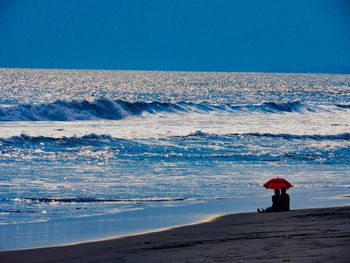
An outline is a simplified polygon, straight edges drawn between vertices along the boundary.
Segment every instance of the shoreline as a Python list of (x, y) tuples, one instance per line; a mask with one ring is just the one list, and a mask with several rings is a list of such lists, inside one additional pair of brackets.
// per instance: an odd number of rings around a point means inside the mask
[(232, 200), (215, 200), (208, 202), (189, 203), (185, 205), (165, 207), (152, 207), (136, 210), (132, 210), (121, 213), (114, 213), (75, 218), (59, 219), (50, 221), (19, 224), (14, 224), (0, 225), (0, 251), (12, 251), (26, 249), (30, 249), (61, 246), (106, 240), (147, 233), (183, 226), (200, 223), (206, 221), (213, 216), (222, 215), (235, 212), (232, 205)]
[(319, 208), (294, 210), (289, 212), (259, 214), (255, 213), (248, 213), (230, 214), (212, 218), (208, 221), (182, 226), (173, 227), (155, 232), (151, 232), (118, 238), (60, 246), (43, 248), (7, 251), (0, 252), (0, 261), (9, 262), (84, 262), (88, 261), (97, 262), (162, 262), (162, 258), (170, 262), (212, 262), (219, 258), (223, 262), (233, 262), (241, 260), (245, 262), (280, 262), (284, 261), (299, 262), (347, 262), (350, 258), (350, 220), (350, 206)]
[[(31, 248), (23, 249), (17, 249), (2, 251), (0, 251), (0, 255), (3, 252), (11, 252), (20, 251), (33, 250), (50, 248), (55, 247), (63, 247), (76, 246), (83, 245), (91, 243), (105, 242), (122, 239), (125, 238), (133, 237), (146, 235), (148, 234), (159, 233), (172, 230), (173, 229), (192, 226), (205, 223), (209, 223), (221, 217), (229, 214), (220, 214), (222, 215), (217, 215), (209, 216), (195, 222), (186, 224), (176, 225), (168, 227), (160, 228), (142, 232), (137, 232), (125, 235), (107, 237), (99, 239), (92, 240), (88, 240), (79, 242), (66, 243), (61, 245), (46, 247)], [(231, 215), (236, 214), (238, 213), (234, 213)]]
[[(28, 249), (62, 246), (124, 237), (169, 229), (176, 227), (197, 224), (207, 220), (211, 217), (221, 215), (243, 213), (255, 211), (257, 207), (265, 207), (267, 200), (263, 199), (250, 198), (244, 199), (237, 199), (211, 200), (204, 202), (192, 202), (174, 206), (164, 206), (148, 207), (124, 212), (73, 218), (50, 220), (42, 222), (35, 222), (20, 224), (10, 224), (0, 225), (0, 251), (4, 251)], [(332, 207), (346, 206), (349, 205), (349, 199), (331, 196), (301, 198), (297, 195), (293, 196), (293, 209)]]

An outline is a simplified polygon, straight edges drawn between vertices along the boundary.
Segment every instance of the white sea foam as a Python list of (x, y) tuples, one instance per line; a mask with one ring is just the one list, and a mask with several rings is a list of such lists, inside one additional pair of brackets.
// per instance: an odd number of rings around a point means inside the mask
[[(2, 204), (0, 212), (0, 222), (32, 222), (74, 217), (82, 217), (154, 207), (179, 206), (193, 202), (226, 199), (258, 201), (265, 197), (268, 206), (270, 193), (260, 186), (271, 177), (284, 176), (295, 185), (290, 191), (291, 196), (300, 194), (311, 203), (321, 202), (319, 196), (343, 195), (349, 191), (350, 179), (347, 172), (350, 168), (350, 75), (288, 74), (152, 72), (28, 70), (0, 69), (0, 152), (0, 197)], [(27, 79), (23, 83), (17, 79)]]

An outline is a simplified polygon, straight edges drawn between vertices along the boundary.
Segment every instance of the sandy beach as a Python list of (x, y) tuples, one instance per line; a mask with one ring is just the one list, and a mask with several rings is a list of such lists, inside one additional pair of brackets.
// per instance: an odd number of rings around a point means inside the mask
[(138, 262), (273, 262), (350, 262), (350, 206), (340, 207), (313, 209), (304, 209), (287, 212), (263, 214), (253, 213), (232, 214), (216, 218), (209, 222), (174, 228), (168, 230), (116, 239), (58, 247), (4, 252), (0, 253), (0, 262)]

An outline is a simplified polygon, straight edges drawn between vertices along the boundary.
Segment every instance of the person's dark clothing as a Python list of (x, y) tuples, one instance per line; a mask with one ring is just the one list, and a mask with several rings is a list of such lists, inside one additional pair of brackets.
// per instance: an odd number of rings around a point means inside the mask
[(289, 211), (290, 209), (290, 198), (288, 194), (287, 193), (283, 193), (280, 195), (281, 199), (281, 211)]
[(279, 211), (281, 209), (282, 205), (281, 195), (273, 195), (272, 198), (272, 207), (275, 211)]
[(281, 195), (280, 194), (276, 194), (272, 196), (272, 206), (264, 210), (263, 212), (274, 212), (281, 211), (282, 205)]

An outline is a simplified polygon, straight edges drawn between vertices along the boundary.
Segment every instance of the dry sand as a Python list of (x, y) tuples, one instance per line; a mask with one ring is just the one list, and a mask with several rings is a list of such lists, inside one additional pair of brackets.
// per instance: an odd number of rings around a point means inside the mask
[(175, 262), (324, 262), (350, 262), (350, 207), (334, 207), (336, 208), (306, 209), (287, 212), (264, 214), (250, 213), (227, 215), (216, 219), (210, 222), (175, 228), (164, 231), (110, 240), (58, 247), (5, 252), (0, 252), (0, 262), (116, 262), (134, 262), (151, 263), (164, 262), (168, 263)]

